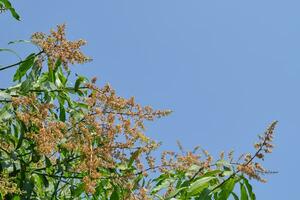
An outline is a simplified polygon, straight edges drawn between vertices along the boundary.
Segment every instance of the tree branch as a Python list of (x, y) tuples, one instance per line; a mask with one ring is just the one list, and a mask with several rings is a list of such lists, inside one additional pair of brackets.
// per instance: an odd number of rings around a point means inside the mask
[[(23, 60), (19, 62), (9, 65), (5, 66), (1, 68), (0, 67), (0, 71), (6, 70), (6, 69), (14, 67), (19, 65), (26, 61), (30, 60), (28, 59), (24, 59), (26, 60)], [(41, 51), (36, 54), (34, 55), (36, 56), (40, 55), (45, 52), (43, 51)], [(32, 59), (31, 57), (30, 59)]]

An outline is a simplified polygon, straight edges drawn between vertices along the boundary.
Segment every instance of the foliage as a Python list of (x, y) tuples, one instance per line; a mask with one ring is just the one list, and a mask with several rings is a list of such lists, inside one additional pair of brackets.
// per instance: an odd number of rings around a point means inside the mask
[[(17, 63), (0, 68), (0, 72), (13, 67), (18, 67), (13, 77), (14, 85), (0, 90), (0, 199), (105, 199), (109, 200), (126, 199), (161, 199), (170, 200), (183, 199), (208, 200), (212, 199), (221, 200), (231, 198), (244, 200), (256, 198), (248, 179), (252, 178), (262, 182), (266, 181), (260, 176), (270, 172), (262, 167), (255, 159), (263, 160), (266, 153), (271, 153), (273, 147), (272, 142), (276, 121), (271, 124), (255, 145), (255, 154), (243, 154), (236, 161), (231, 151), (226, 157), (223, 151), (215, 162), (212, 157), (207, 151), (202, 150), (202, 154), (197, 153), (199, 148), (187, 152), (179, 145), (182, 153), (163, 152), (159, 164), (152, 156), (152, 152), (160, 145), (145, 135), (144, 121), (151, 121), (170, 114), (170, 110), (155, 110), (149, 106), (142, 106), (134, 101), (133, 97), (127, 99), (119, 96), (108, 83), (101, 87), (96, 86), (96, 78), (90, 80), (84, 76), (74, 75), (69, 68), (72, 64), (89, 62), (90, 58), (84, 55), (80, 48), (85, 44), (85, 40), (68, 41), (65, 34), (65, 25), (59, 25), (56, 31), (52, 30), (49, 35), (42, 33), (33, 33), (30, 42), (40, 48), (39, 52), (31, 53), (23, 60)], [(15, 19), (20, 19), (7, 0), (0, 0), (1, 8), (9, 9)]]
[(19, 15), (14, 8), (9, 0), (0, 0), (0, 13), (5, 11), (8, 10), (9, 10), (11, 14), (16, 20), (20, 20), (20, 16)]

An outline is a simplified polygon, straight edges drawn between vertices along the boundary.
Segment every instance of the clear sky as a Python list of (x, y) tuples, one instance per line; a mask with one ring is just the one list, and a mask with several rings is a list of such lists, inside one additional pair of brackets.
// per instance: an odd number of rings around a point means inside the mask
[[(19, 39), (28, 39), (32, 32), (39, 31), (47, 32), (50, 28), (65, 22), (69, 28), (67, 33), (72, 39), (83, 38), (90, 42), (83, 50), (95, 60), (90, 64), (74, 67), (73, 71), (90, 77), (95, 76), (100, 77), (100, 83), (110, 82), (120, 95), (128, 97), (133, 96), (144, 105), (148, 104), (158, 108), (169, 108), (175, 111), (170, 117), (148, 124), (147, 134), (164, 144), (161, 150), (176, 149), (176, 140), (180, 140), (187, 150), (199, 145), (216, 155), (222, 150), (236, 149), (237, 154), (253, 150), (253, 144), (257, 137), (272, 120), (280, 120), (276, 133), (274, 153), (266, 158), (265, 166), (272, 170), (279, 171), (279, 174), (268, 176), (268, 184), (254, 183), (258, 200), (286, 200), (298, 199), (299, 176), (300, 106), (300, 1), (292, 0), (254, 0), (250, 1), (236, 0), (209, 1), (199, 0), (96, 0), (92, 1), (60, 0), (43, 1), (39, 0), (27, 0), (25, 1), (12, 1), (22, 17), (22, 22), (13, 21), (8, 14), (0, 15), (0, 47), (7, 47), (7, 41)], [(0, 73), (1, 85), (7, 85), (11, 78), (12, 70)], [(0, 55), (1, 64), (11, 63), (16, 59), (5, 54)], [(29, 44), (11, 46), (25, 55), (24, 47), (30, 54)]]

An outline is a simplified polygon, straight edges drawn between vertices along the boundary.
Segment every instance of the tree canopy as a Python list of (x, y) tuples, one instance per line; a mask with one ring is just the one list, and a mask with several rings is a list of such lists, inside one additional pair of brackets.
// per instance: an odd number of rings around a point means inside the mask
[[(255, 153), (246, 153), (236, 157), (232, 152), (221, 152), (219, 157), (215, 159), (207, 151), (197, 147), (191, 151), (185, 151), (179, 142), (179, 154), (174, 151), (164, 151), (159, 159), (153, 157), (153, 152), (161, 145), (145, 134), (145, 121), (152, 121), (171, 114), (171, 110), (157, 110), (149, 106), (143, 106), (136, 102), (134, 97), (126, 98), (117, 95), (116, 91), (108, 84), (98, 86), (96, 78), (90, 78), (72, 73), (72, 64), (83, 64), (92, 60), (80, 50), (85, 44), (84, 40), (69, 41), (66, 37), (66, 25), (62, 24), (51, 30), (49, 34), (39, 32), (33, 33), (30, 39), (11, 42), (16, 43), (29, 42), (40, 50), (36, 52), (29, 52), (27, 57), (18, 62), (5, 66), (0, 66), (0, 72), (15, 67), (12, 86), (0, 90), (0, 199), (103, 199), (107, 200), (130, 199), (186, 200), (191, 199), (200, 200), (223, 200), (231, 198), (238, 200), (256, 199), (250, 180), (254, 179), (261, 182), (265, 182), (264, 175), (272, 172), (264, 168), (261, 164), (266, 154), (271, 153), (273, 148), (272, 142), (275, 128), (277, 121), (272, 122), (254, 145)], [(20, 20), (19, 15), (8, 0), (0, 0), (0, 11), (9, 11), (15, 19)], [(10, 48), (0, 50), (14, 52)]]

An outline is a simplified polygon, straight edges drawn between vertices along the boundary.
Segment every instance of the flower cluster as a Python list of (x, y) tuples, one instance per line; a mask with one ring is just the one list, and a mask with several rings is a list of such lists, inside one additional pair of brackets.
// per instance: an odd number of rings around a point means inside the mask
[(0, 194), (4, 196), (9, 193), (14, 193), (19, 194), (21, 192), (20, 189), (21, 188), (18, 188), (17, 184), (12, 181), (11, 178), (4, 176), (0, 176)]
[(82, 40), (82, 39), (75, 41), (69, 41), (66, 39), (65, 32), (65, 24), (62, 24), (57, 26), (57, 31), (51, 30), (51, 34), (47, 35), (41, 32), (34, 33), (31, 38), (31, 41), (35, 44), (39, 46), (46, 54), (50, 60), (54, 63), (58, 60), (62, 62), (65, 67), (68, 67), (68, 64), (72, 64), (79, 63), (79, 64), (84, 63), (90, 60), (90, 58), (83, 54), (80, 50), (81, 47), (86, 44), (86, 41)]
[(43, 155), (50, 155), (57, 150), (57, 146), (62, 138), (64, 137), (64, 133), (66, 130), (66, 124), (60, 121), (53, 119), (49, 114), (49, 110), (55, 108), (53, 104), (43, 103), (39, 102), (34, 94), (30, 94), (32, 95), (22, 97), (14, 98), (12, 99), (12, 103), (16, 110), (17, 119), (24, 123), (29, 128), (27, 134), (26, 132), (26, 137), (35, 141), (39, 153)]
[[(78, 102), (88, 107), (88, 109), (83, 109), (73, 110), (68, 116), (65, 122), (59, 120), (58, 116), (53, 114), (56, 106), (49, 103), (41, 103), (36, 95), (31, 94), (21, 97), (13, 97), (12, 104), (15, 110), (17, 119), (25, 125), (27, 131), (24, 138), (34, 142), (38, 154), (44, 155), (53, 160), (59, 159), (58, 155), (65, 150), (78, 158), (74, 160), (74, 166), (69, 169), (69, 173), (84, 174), (83, 181), (86, 192), (91, 193), (95, 192), (96, 181), (103, 177), (106, 170), (118, 168), (118, 165), (128, 163), (130, 154), (134, 157), (133, 165), (146, 176), (146, 171), (142, 161), (142, 156), (145, 156), (150, 168), (154, 167), (155, 159), (148, 154), (159, 145), (148, 138), (145, 133), (144, 121), (157, 118), (168, 115), (171, 111), (155, 110), (148, 106), (143, 107), (135, 102), (134, 97), (127, 99), (117, 96), (114, 90), (109, 85), (99, 88), (90, 83), (83, 88), (89, 93)], [(117, 175), (113, 178), (121, 185), (128, 185), (129, 188), (134, 186), (128, 183), (128, 179), (138, 172), (131, 171), (121, 176)]]
[(262, 182), (266, 182), (266, 180), (260, 176), (262, 175), (260, 174), (265, 174), (270, 172), (264, 168), (260, 163), (256, 162), (254, 162), (254, 159), (257, 158), (263, 160), (264, 160), (265, 154), (270, 153), (271, 153), (274, 146), (272, 143), (273, 142), (274, 132), (277, 122), (278, 121), (274, 121), (267, 129), (264, 133), (264, 134), (259, 136), (259, 142), (255, 143), (254, 146), (256, 150), (256, 152), (253, 156), (250, 154), (246, 154), (244, 157), (244, 163), (238, 165), (237, 168), (240, 172), (247, 174), (250, 177)]
[[(158, 169), (163, 173), (172, 173), (176, 171), (184, 172), (188, 178), (192, 179), (212, 170), (219, 166), (213, 162), (213, 158), (207, 151), (203, 150), (201, 154), (197, 152), (200, 147), (196, 147), (193, 151), (185, 151), (179, 142), (180, 153), (169, 151), (162, 152), (161, 165), (155, 166), (155, 158), (149, 154), (160, 145), (148, 138), (145, 134), (144, 120), (151, 120), (168, 115), (171, 111), (155, 110), (148, 106), (143, 107), (135, 102), (133, 97), (128, 99), (117, 96), (115, 92), (110, 85), (106, 85), (101, 88), (97, 87), (92, 83), (88, 83), (81, 89), (86, 91), (86, 95), (77, 102), (87, 107), (85, 109), (79, 108), (72, 108), (70, 111), (66, 121), (62, 122), (52, 111), (56, 109), (55, 105), (48, 103), (40, 103), (35, 95), (31, 94), (27, 96), (13, 98), (12, 103), (18, 120), (22, 122), (27, 128), (27, 132), (25, 138), (34, 142), (38, 153), (47, 156), (54, 161), (59, 158), (56, 156), (67, 150), (71, 156), (75, 158), (67, 173), (84, 175), (81, 177), (86, 193), (94, 194), (99, 179), (106, 178), (114, 179), (114, 183), (121, 185), (128, 190), (134, 190), (134, 193), (128, 195), (127, 199), (147, 199), (147, 190), (150, 188), (141, 188), (135, 191), (133, 179), (137, 174), (148, 175), (147, 171)], [(277, 122), (273, 122), (263, 135), (258, 137), (261, 139), (254, 145), (257, 151), (254, 155), (248, 154), (244, 155), (244, 163), (233, 162), (233, 151), (227, 155), (231, 165), (236, 165), (237, 173), (243, 173), (254, 179), (264, 182), (266, 181), (260, 175), (268, 172), (260, 163), (254, 162), (254, 158), (264, 159), (264, 154), (272, 152), (273, 145), (272, 143), (275, 127)], [(128, 165), (130, 159), (134, 159), (132, 165), (137, 169), (123, 174), (119, 173), (111, 173), (107, 178), (107, 170), (116, 169), (121, 165)], [(221, 152), (219, 160), (224, 160), (224, 152)], [(174, 190), (171, 184), (166, 195)], [(147, 168), (144, 166), (143, 161), (147, 161)]]
[[(205, 171), (210, 170), (213, 161), (213, 157), (210, 155), (208, 151), (204, 150), (203, 149), (203, 154), (199, 153), (197, 153), (198, 147), (196, 147), (193, 151), (189, 151), (185, 152), (185, 151), (181, 151), (181, 153), (176, 153), (172, 151), (165, 151), (162, 153), (161, 160), (162, 165), (159, 168), (162, 173), (167, 173), (171, 171), (171, 170), (175, 170), (183, 172), (189, 172), (189, 169), (193, 166), (197, 166)], [(181, 150), (182, 150), (182, 146), (180, 144), (179, 146)], [(188, 173), (190, 177), (194, 174)], [(201, 159), (204, 155), (205, 159)]]
[[(158, 146), (156, 143), (148, 138), (144, 133), (145, 128), (144, 123), (145, 120), (152, 120), (156, 118), (168, 115), (170, 111), (153, 110), (150, 106), (143, 107), (135, 103), (134, 97), (127, 99), (117, 96), (115, 92), (109, 85), (99, 88), (92, 84), (87, 84), (86, 87), (90, 89), (90, 94), (81, 101), (89, 106), (89, 111), (78, 121), (75, 116), (70, 116), (70, 125), (72, 128), (67, 134), (67, 141), (64, 146), (70, 151), (78, 152), (82, 155), (82, 159), (76, 169), (78, 171), (85, 172), (89, 178), (85, 178), (87, 184), (92, 185), (96, 183), (92, 180), (97, 180), (101, 175), (98, 168), (107, 169), (116, 168), (119, 163), (124, 163), (128, 162), (128, 155), (133, 154), (138, 154), (135, 158), (136, 167), (141, 171), (145, 169), (140, 159), (142, 154), (147, 154)], [(153, 166), (154, 161), (153, 157), (147, 156), (149, 165)], [(121, 177), (119, 181), (126, 183), (126, 177)], [(95, 141), (100, 142), (95, 146)], [(128, 177), (133, 174), (127, 174)]]
[(6, 11), (7, 9), (4, 5), (0, 3), (0, 14)]

